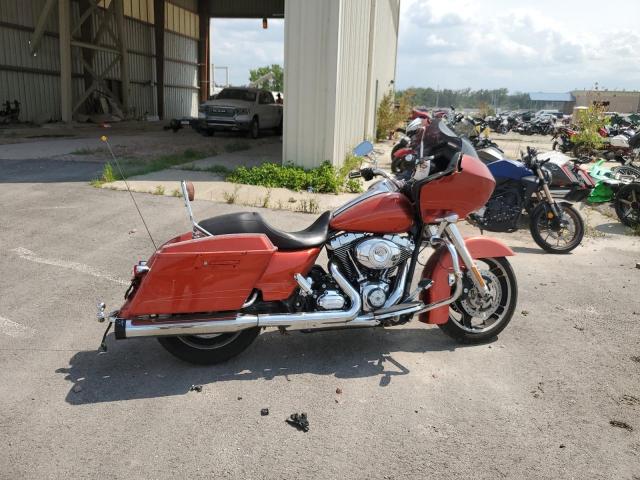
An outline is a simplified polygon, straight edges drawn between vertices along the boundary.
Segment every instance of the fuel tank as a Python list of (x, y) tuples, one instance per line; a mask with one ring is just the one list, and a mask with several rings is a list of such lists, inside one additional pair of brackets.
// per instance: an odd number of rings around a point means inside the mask
[(506, 178), (514, 180), (519, 180), (521, 177), (535, 175), (523, 162), (507, 159), (502, 160), (496, 161), (487, 165), (492, 175), (497, 179)]
[(390, 186), (385, 180), (375, 185), (362, 195), (336, 210), (330, 223), (330, 229), (348, 232), (395, 233), (402, 233), (410, 230), (414, 222), (412, 206), (406, 196)]

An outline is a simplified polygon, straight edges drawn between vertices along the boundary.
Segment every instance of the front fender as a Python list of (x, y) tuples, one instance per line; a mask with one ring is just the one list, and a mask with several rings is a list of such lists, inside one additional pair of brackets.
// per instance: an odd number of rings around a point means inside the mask
[[(422, 293), (421, 299), (425, 305), (444, 300), (451, 296), (451, 287), (448, 280), (449, 274), (453, 272), (451, 255), (446, 247), (442, 246), (435, 250), (427, 262), (422, 273), (422, 279), (427, 278), (433, 281), (432, 287)], [(515, 256), (514, 252), (502, 241), (488, 237), (471, 237), (465, 239), (465, 244), (472, 258), (476, 259)], [(448, 321), (449, 313), (449, 305), (445, 306), (420, 314), (419, 318), (421, 322), (433, 324), (443, 324)], [(460, 267), (464, 269), (464, 264)]]

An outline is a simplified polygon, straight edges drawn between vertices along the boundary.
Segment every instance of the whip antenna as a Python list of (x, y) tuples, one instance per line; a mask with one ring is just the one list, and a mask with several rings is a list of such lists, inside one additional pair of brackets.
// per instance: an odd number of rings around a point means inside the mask
[(133, 195), (131, 191), (123, 171), (108, 141), (107, 136), (101, 136), (101, 140), (106, 144), (111, 156), (115, 163), (129, 193), (136, 209), (138, 212), (155, 250), (157, 250), (157, 247), (152, 236), (143, 216)]

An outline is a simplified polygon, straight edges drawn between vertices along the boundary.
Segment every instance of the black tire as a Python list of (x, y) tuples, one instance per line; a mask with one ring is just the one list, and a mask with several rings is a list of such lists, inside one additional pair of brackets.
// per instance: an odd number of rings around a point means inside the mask
[[(500, 289), (500, 297), (488, 307), (496, 310), (489, 314), (491, 310), (486, 309), (487, 318), (475, 317), (468, 311), (474, 308), (473, 298), (475, 287), (470, 288), (470, 292), (450, 306), (450, 314), (447, 323), (438, 326), (446, 334), (460, 343), (472, 344), (483, 343), (496, 338), (504, 329), (512, 319), (517, 304), (518, 290), (516, 277), (510, 264), (505, 257), (477, 259), (479, 267), (488, 286), (497, 289), (493, 293)], [(482, 268), (482, 263), (489, 267), (488, 270)], [(488, 326), (487, 322), (493, 318), (493, 322)], [(482, 320), (480, 325), (473, 323)]]
[(259, 121), (258, 117), (254, 117), (252, 120), (250, 125), (248, 134), (250, 138), (255, 139), (259, 138), (260, 132)]
[(632, 228), (640, 226), (640, 183), (625, 185), (620, 189), (615, 198), (614, 207), (617, 215), (621, 223)]
[(640, 179), (640, 168), (630, 165), (623, 165), (621, 166), (617, 166), (612, 168), (611, 172), (615, 175), (616, 173), (620, 173), (622, 175), (629, 176), (633, 176)]
[[(584, 234), (584, 223), (578, 211), (570, 205), (565, 203), (558, 204), (562, 211), (563, 221), (571, 222), (570, 224), (561, 226), (559, 229), (554, 228), (556, 220), (548, 203), (542, 202), (532, 211), (530, 219), (530, 229), (532, 237), (536, 244), (549, 253), (562, 254), (567, 254), (580, 245)], [(560, 237), (564, 237), (565, 232), (570, 234), (561, 246), (560, 242)], [(555, 244), (549, 242), (550, 236), (554, 236), (557, 240)], [(548, 230), (548, 233), (542, 233)]]
[(402, 159), (396, 159), (394, 155), (402, 146), (401, 143), (396, 143), (398, 144), (394, 145), (391, 151), (391, 169), (393, 173), (401, 173), (402, 169), (401, 167), (402, 163)]
[(283, 120), (281, 119), (279, 124), (275, 129), (275, 134), (278, 135), (282, 135), (283, 131)]
[(214, 337), (204, 336), (162, 337), (158, 338), (159, 343), (170, 353), (176, 357), (184, 361), (195, 364), (204, 365), (212, 365), (226, 361), (239, 354), (249, 347), (259, 334), (261, 329), (257, 327), (231, 333), (221, 334)]

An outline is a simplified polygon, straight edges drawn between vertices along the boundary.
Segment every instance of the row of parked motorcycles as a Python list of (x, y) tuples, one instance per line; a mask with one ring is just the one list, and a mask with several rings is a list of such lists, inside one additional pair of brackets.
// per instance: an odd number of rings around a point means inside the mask
[(598, 133), (603, 140), (601, 148), (597, 149), (590, 148), (575, 141), (575, 138), (579, 131), (577, 127), (569, 126), (561, 126), (556, 129), (553, 135), (553, 150), (557, 150), (564, 153), (572, 153), (575, 157), (595, 156), (611, 161), (616, 161), (624, 165), (629, 165), (636, 161), (640, 160), (640, 130), (634, 125), (629, 125), (614, 124), (605, 126), (600, 128)]
[[(580, 244), (585, 230), (584, 221), (571, 202), (586, 201), (592, 203), (611, 202), (621, 222), (630, 227), (640, 225), (640, 169), (629, 163), (610, 169), (603, 167), (604, 160), (590, 166), (592, 159), (587, 156), (573, 157), (557, 152), (540, 153), (530, 147), (516, 160), (506, 158), (502, 149), (486, 135), (481, 134), (481, 127), (475, 119), (456, 114), (446, 119), (453, 130), (469, 139), (481, 160), (486, 164), (496, 181), (496, 186), (490, 199), (483, 208), (469, 215), (468, 220), (482, 230), (501, 232), (513, 232), (523, 227), (528, 227), (535, 242), (546, 251), (553, 253), (568, 253)], [(431, 120), (427, 118), (419, 118), (409, 123), (399, 141), (392, 149), (392, 171), (400, 177), (410, 175), (425, 131)], [(631, 142), (631, 148), (638, 148), (634, 138)]]

